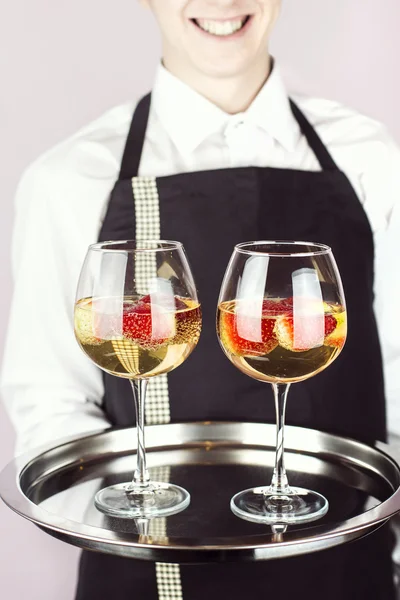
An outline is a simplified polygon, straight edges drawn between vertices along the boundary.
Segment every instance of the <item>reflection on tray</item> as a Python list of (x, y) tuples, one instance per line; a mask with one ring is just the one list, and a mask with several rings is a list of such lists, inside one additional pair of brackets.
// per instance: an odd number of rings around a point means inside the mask
[[(103, 463), (95, 462), (85, 465), (83, 475), (80, 466), (77, 473), (73, 468), (52, 477), (51, 482), (42, 481), (34, 490), (30, 499), (48, 511), (77, 522), (117, 532), (139, 536), (145, 544), (145, 537), (150, 536), (161, 544), (168, 543), (168, 538), (189, 537), (193, 539), (218, 538), (262, 535), (271, 531), (271, 526), (252, 523), (238, 518), (232, 514), (229, 507), (230, 499), (237, 490), (260, 485), (270, 480), (272, 466), (264, 468), (269, 451), (241, 449), (240, 461), (235, 459), (234, 464), (224, 464), (224, 454), (230, 451), (216, 449), (204, 453), (197, 449), (195, 463), (177, 466), (161, 465), (150, 467), (152, 478), (167, 482), (171, 480), (189, 490), (191, 494), (191, 504), (184, 512), (167, 518), (152, 519), (145, 530), (145, 523), (138, 524), (134, 519), (123, 519), (104, 516), (94, 507), (93, 498), (98, 489), (127, 480), (131, 471), (133, 456), (120, 457)], [(364, 476), (360, 490), (360, 474), (348, 465), (332, 465), (331, 473), (323, 461), (313, 457), (301, 457), (308, 472), (291, 471), (299, 456), (294, 456), (294, 462), (288, 452), (287, 464), (293, 487), (302, 486), (318, 490), (327, 497), (331, 504), (328, 514), (317, 522), (289, 527), (291, 531), (307, 530), (308, 535), (326, 525), (338, 523), (372, 508), (385, 498), (377, 498), (374, 494), (379, 486), (372, 476)], [(283, 540), (284, 531), (272, 531), (276, 542)], [(105, 473), (106, 477), (99, 477), (100, 473)]]
[[(7, 466), (0, 477), (0, 492), (5, 502), (19, 514), (35, 522), (44, 530), (60, 539), (87, 549), (158, 562), (175, 561), (179, 563), (263, 560), (287, 557), (329, 548), (365, 536), (400, 509), (400, 469), (390, 447), (379, 443), (376, 448), (351, 440), (303, 428), (288, 427), (286, 464), (292, 487), (307, 487), (321, 492), (330, 502), (330, 510), (323, 519), (299, 526), (289, 525), (287, 529), (249, 522), (234, 516), (230, 509), (230, 499), (239, 490), (268, 485), (274, 463), (275, 428), (271, 425), (252, 423), (184, 423), (148, 427), (147, 433), (148, 465), (156, 479), (168, 479), (191, 491), (191, 502), (187, 509), (166, 519), (154, 519), (149, 523), (128, 518), (107, 518), (95, 508), (94, 498), (97, 491), (106, 485), (128, 481), (135, 466), (135, 454), (131, 451), (132, 432), (131, 428), (110, 430), (78, 440), (66, 441), (53, 448), (23, 457)], [(351, 518), (351, 530), (345, 522)]]

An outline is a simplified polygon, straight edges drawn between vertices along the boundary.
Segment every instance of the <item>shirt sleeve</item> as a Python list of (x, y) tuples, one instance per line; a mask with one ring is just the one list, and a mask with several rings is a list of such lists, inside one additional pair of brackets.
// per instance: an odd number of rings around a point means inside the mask
[(26, 451), (66, 436), (81, 434), (107, 428), (109, 424), (101, 407), (103, 388), (101, 371), (85, 356), (75, 340), (73, 326), (73, 309), (77, 282), (88, 244), (94, 241), (95, 234), (89, 230), (95, 217), (90, 220), (90, 205), (80, 211), (74, 199), (74, 180), (56, 181), (53, 169), (38, 165), (29, 168), (23, 177), (17, 190), (12, 252), (14, 287), (1, 379), (2, 394), (6, 408), (17, 433), (16, 454)]
[(373, 160), (362, 176), (362, 185), (364, 191), (367, 211), (374, 227), (375, 239), (375, 310), (382, 349), (387, 407), (387, 423), (389, 435), (400, 436), (400, 293), (400, 161), (400, 149), (384, 130), (381, 136), (375, 140), (375, 144)]

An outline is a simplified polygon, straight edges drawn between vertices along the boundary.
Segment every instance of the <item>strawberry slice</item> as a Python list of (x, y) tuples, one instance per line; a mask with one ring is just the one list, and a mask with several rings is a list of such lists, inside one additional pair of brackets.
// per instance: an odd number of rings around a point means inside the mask
[(248, 356), (258, 356), (268, 354), (279, 344), (274, 333), (275, 319), (266, 317), (259, 319), (245, 315), (222, 311), (220, 316), (221, 320), (221, 324), (220, 328), (221, 334), (221, 340), (226, 349), (235, 355)]
[(122, 332), (124, 337), (141, 342), (150, 342), (152, 337), (152, 328), (151, 305), (147, 303), (140, 302), (135, 305), (124, 304), (123, 319)]
[(293, 298), (279, 299), (267, 299), (267, 298), (263, 300), (262, 307), (262, 311), (263, 315), (270, 316), (276, 316), (284, 314), (291, 314), (293, 307)]
[(341, 312), (343, 313), (338, 313), (335, 318), (332, 314), (331, 318), (335, 319), (335, 327), (330, 332), (326, 332), (325, 344), (340, 349), (343, 347), (346, 340), (347, 334), (347, 321), (346, 312)]
[[(332, 335), (337, 326), (337, 320), (331, 313), (323, 315), (304, 315), (298, 317), (294, 320), (293, 315), (280, 317), (276, 320), (275, 332), (281, 347), (294, 352), (303, 352), (313, 348), (323, 346), (325, 337)], [(321, 320), (323, 316), (323, 323)]]
[(220, 328), (221, 336), (221, 340), (226, 348), (235, 355), (248, 356), (260, 356), (268, 354), (277, 347), (278, 341), (275, 332), (275, 327), (276, 317), (283, 315), (288, 315), (292, 314), (293, 298), (288, 298), (284, 299), (264, 298), (262, 302), (262, 318), (260, 319), (257, 314), (259, 305), (258, 302), (254, 304), (250, 301), (245, 304), (237, 304), (235, 312), (221, 311), (221, 324)]
[(153, 346), (162, 344), (169, 338), (175, 334), (175, 314), (172, 312), (164, 312), (160, 306), (146, 302), (140, 301), (134, 305), (124, 304), (122, 328), (123, 336), (137, 342), (141, 345)]
[(325, 337), (329, 336), (336, 328), (337, 324), (337, 321), (334, 315), (330, 314), (326, 315), (325, 316)]

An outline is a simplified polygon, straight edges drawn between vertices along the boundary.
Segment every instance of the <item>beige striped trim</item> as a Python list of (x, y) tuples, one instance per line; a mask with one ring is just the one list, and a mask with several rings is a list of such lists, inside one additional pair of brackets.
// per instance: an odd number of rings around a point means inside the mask
[[(136, 228), (136, 237), (137, 241), (146, 240), (160, 240), (160, 228), (159, 196), (155, 178), (143, 177), (135, 177), (131, 180), (135, 206)], [(149, 381), (147, 390), (145, 410), (146, 424), (161, 424), (170, 422), (170, 410), (167, 375), (163, 374)], [(155, 567), (158, 593), (159, 600), (183, 600), (180, 565), (167, 563), (156, 563)], [(156, 276), (157, 268), (154, 256), (144, 255), (140, 256), (140, 264), (136, 264), (135, 274), (139, 293), (147, 294), (146, 281), (148, 277)], [(167, 537), (167, 522), (165, 518), (150, 520), (149, 531), (154, 537)], [(170, 478), (170, 467), (159, 467), (164, 472), (158, 472), (156, 467), (151, 474), (154, 480), (167, 482)]]

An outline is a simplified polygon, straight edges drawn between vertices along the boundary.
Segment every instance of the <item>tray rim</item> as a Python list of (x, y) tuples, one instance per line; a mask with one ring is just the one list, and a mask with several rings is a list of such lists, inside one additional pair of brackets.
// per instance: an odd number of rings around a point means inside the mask
[[(222, 551), (232, 553), (245, 553), (249, 551), (267, 551), (277, 547), (281, 549), (322, 544), (326, 541), (337, 539), (337, 543), (342, 543), (340, 539), (347, 536), (349, 541), (377, 528), (400, 510), (400, 468), (393, 449), (388, 445), (377, 441), (373, 446), (342, 436), (337, 436), (312, 429), (287, 425), (287, 432), (301, 432), (302, 436), (314, 437), (332, 441), (336, 440), (363, 450), (367, 449), (372, 453), (377, 453), (390, 462), (397, 474), (398, 486), (388, 498), (371, 509), (334, 526), (324, 526), (320, 533), (302, 538), (290, 539), (290, 531), (280, 543), (271, 544), (271, 533), (245, 536), (246, 542), (224, 544), (215, 542), (228, 538), (212, 538), (213, 543), (197, 546), (190, 542), (190, 538), (178, 537), (173, 538), (173, 544), (166, 545), (161, 539), (153, 537), (151, 542), (140, 540), (140, 536), (109, 530), (67, 519), (48, 511), (30, 500), (22, 489), (20, 481), (26, 471), (48, 454), (56, 453), (66, 449), (115, 435), (130, 434), (131, 446), (125, 453), (135, 452), (134, 435), (135, 427), (113, 428), (102, 429), (83, 436), (71, 436), (58, 440), (57, 445), (47, 444), (20, 456), (10, 462), (0, 474), (0, 497), (10, 509), (52, 535), (75, 545), (86, 547), (91, 544), (108, 545), (110, 553), (112, 548), (135, 548), (139, 552), (158, 551), (172, 553), (218, 553)], [(274, 424), (245, 422), (217, 421), (198, 421), (192, 422), (145, 426), (147, 438), (166, 430), (198, 428), (210, 432), (212, 428), (219, 430), (228, 427), (238, 428), (253, 427), (276, 431)], [(150, 450), (156, 450), (158, 446), (151, 442), (147, 445)], [(57, 470), (72, 464), (70, 461), (58, 466)], [(166, 446), (170, 448), (180, 446), (176, 443)], [(194, 441), (194, 446), (205, 441), (201, 440)], [(237, 438), (234, 443), (240, 444)], [(387, 482), (393, 488), (393, 483)], [(260, 443), (253, 446), (260, 447)], [(115, 452), (116, 456), (122, 452)]]

